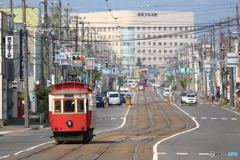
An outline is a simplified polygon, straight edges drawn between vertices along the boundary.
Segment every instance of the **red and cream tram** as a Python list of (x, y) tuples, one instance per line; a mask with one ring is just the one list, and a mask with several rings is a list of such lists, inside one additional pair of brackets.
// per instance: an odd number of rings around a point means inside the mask
[(49, 120), (51, 128), (53, 132), (53, 137), (57, 143), (61, 143), (65, 141), (81, 141), (85, 143), (89, 143), (94, 137), (93, 131), (95, 127), (96, 119), (96, 98), (94, 93), (92, 93), (92, 90), (88, 89), (88, 85), (84, 83), (78, 82), (63, 82), (55, 84), (55, 88), (49, 94)]

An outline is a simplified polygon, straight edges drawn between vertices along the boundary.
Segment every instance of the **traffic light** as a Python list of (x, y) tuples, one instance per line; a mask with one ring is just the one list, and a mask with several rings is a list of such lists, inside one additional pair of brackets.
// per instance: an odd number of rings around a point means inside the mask
[(105, 69), (108, 70), (108, 62), (105, 62)]
[(51, 84), (51, 80), (47, 80), (47, 87), (49, 87), (53, 84)]
[(85, 60), (85, 56), (80, 56), (79, 59), (81, 60)]
[(197, 62), (199, 63), (199, 67), (203, 66), (201, 65), (201, 61)]
[(74, 56), (72, 56), (72, 60), (76, 60), (76, 57)]

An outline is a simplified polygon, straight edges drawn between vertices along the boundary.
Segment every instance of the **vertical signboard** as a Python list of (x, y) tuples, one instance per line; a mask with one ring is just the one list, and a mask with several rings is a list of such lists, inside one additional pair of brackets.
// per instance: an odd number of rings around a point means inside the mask
[(19, 66), (20, 72), (19, 70), (20, 76), (20, 80), (23, 81), (24, 79), (23, 74), (24, 76), (23, 69), (23, 31), (21, 28), (20, 33), (20, 41), (18, 42), (20, 42), (19, 46), (20, 44), (20, 48), (19, 53), (20, 51), (19, 60)]
[(6, 58), (9, 59), (13, 59), (13, 36), (6, 36)]

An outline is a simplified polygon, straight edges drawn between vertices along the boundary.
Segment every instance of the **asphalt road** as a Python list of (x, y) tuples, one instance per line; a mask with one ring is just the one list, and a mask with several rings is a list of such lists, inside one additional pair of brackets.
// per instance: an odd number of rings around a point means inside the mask
[[(4, 159), (4, 158), (9, 156), (10, 155), (19, 154), (26, 151), (33, 149), (36, 147), (43, 145), (47, 143), (51, 143), (54, 142), (54, 139), (51, 139), (52, 133), (50, 128), (48, 127), (38, 130), (34, 130), (20, 131), (4, 135), (3, 137), (0, 137), (0, 159)], [(94, 132), (95, 133), (101, 132), (107, 130), (115, 129), (122, 126), (123, 125), (124, 119), (125, 116), (128, 109), (128, 106), (122, 105), (123, 106), (113, 105), (112, 106), (104, 108), (97, 108), (97, 123)]]
[(179, 103), (179, 95), (175, 93), (176, 101), (176, 107), (180, 108), (188, 114), (195, 120), (198, 125), (191, 131), (177, 135), (162, 141), (157, 145), (157, 158), (154, 159), (169, 160), (178, 160), (182, 159), (187, 160), (211, 160), (215, 159), (220, 160), (225, 160), (229, 159), (234, 160), (240, 160), (240, 123), (240, 117), (239, 113), (230, 110), (230, 109), (217, 106), (213, 104), (199, 101), (197, 105), (188, 105)]

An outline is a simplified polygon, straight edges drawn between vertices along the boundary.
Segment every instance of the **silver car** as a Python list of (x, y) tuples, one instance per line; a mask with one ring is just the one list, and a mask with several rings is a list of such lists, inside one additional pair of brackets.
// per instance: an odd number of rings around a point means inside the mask
[(186, 103), (186, 95), (190, 93), (194, 93), (191, 91), (183, 91), (180, 95), (180, 99), (181, 103)]

